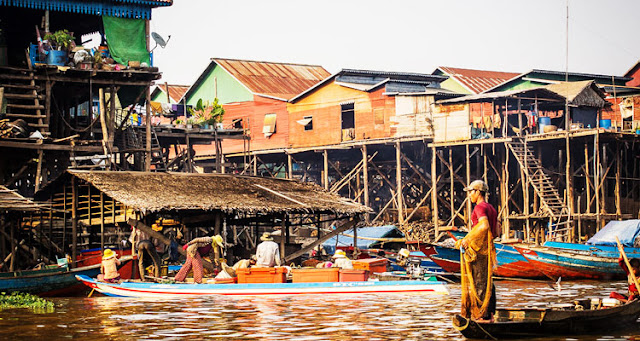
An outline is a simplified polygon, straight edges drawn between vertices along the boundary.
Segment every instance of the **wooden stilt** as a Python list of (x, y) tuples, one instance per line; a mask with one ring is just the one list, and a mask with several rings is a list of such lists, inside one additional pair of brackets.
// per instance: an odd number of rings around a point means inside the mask
[(77, 249), (78, 239), (77, 241), (78, 233), (78, 218), (77, 214), (78, 204), (78, 191), (77, 178), (72, 176), (71, 187), (72, 185), (72, 258), (73, 266), (75, 267), (77, 259)]
[(328, 160), (328, 151), (325, 149), (323, 152), (323, 185), (326, 190), (330, 189), (329, 188), (329, 178), (328, 173), (329, 169)]
[[(146, 107), (145, 122), (146, 128), (145, 133), (146, 131), (145, 158), (145, 171), (149, 172), (151, 165), (151, 108), (150, 104), (151, 100), (150, 95), (150, 85), (148, 85), (146, 91)], [(190, 156), (188, 159), (189, 163), (191, 161)], [(187, 149), (189, 146), (187, 143)]]
[[(365, 206), (369, 207), (370, 204), (369, 199), (369, 187), (368, 164), (368, 154), (367, 147), (368, 146), (364, 145), (361, 147), (363, 167), (362, 169), (363, 185), (363, 202)], [(365, 216), (365, 221), (368, 223), (370, 219), (368, 212)]]
[[(104, 204), (105, 206), (104, 199), (104, 192), (100, 191), (100, 234), (101, 252), (104, 251), (104, 231), (105, 223), (104, 225), (105, 220), (104, 211)], [(115, 206), (111, 209), (115, 211)], [(113, 222), (115, 225), (115, 220)]]
[(434, 145), (431, 149), (431, 174), (432, 186), (431, 197), (432, 215), (432, 219), (434, 227), (435, 235), (438, 236), (440, 232), (439, 230), (438, 211), (438, 201), (437, 186), (438, 178), (436, 172), (436, 148)]
[(396, 153), (396, 199), (397, 203), (398, 223), (402, 225), (404, 222), (404, 207), (402, 189), (402, 182), (401, 149), (401, 145), (399, 141), (395, 143)]
[[(469, 146), (467, 143), (465, 146), (465, 150), (466, 176), (466, 181), (467, 185), (471, 183), (470, 157)], [(468, 231), (471, 231), (472, 225), (470, 217), (471, 217), (472, 205), (471, 201), (467, 199), (466, 204), (465, 219), (466, 217)]]
[(616, 167), (615, 200), (616, 212), (616, 220), (619, 220), (622, 214), (621, 209), (621, 190), (620, 186), (621, 178), (621, 163), (620, 146), (620, 142), (616, 142), (616, 153), (615, 157)]

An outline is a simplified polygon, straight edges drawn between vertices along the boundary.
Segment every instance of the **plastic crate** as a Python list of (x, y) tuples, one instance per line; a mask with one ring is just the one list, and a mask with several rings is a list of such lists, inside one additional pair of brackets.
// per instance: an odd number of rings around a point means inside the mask
[(387, 267), (388, 259), (384, 258), (370, 258), (364, 259), (354, 260), (352, 263), (355, 270), (367, 270), (371, 273), (379, 273), (386, 272)]
[(286, 283), (286, 268), (281, 267), (265, 268), (251, 267), (253, 268), (246, 268), (235, 270), (238, 278), (238, 283)]
[(367, 281), (369, 276), (369, 271), (367, 270), (349, 270), (343, 269), (339, 271), (339, 281), (342, 282), (354, 282)]
[(339, 282), (339, 268), (303, 268), (301, 269), (292, 269), (292, 281), (295, 283), (326, 282)]

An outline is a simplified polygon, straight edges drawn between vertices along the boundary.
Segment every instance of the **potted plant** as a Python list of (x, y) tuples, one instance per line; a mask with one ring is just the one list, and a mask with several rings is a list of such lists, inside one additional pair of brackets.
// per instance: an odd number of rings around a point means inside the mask
[(65, 29), (66, 30), (59, 30), (53, 33), (49, 33), (45, 35), (44, 39), (48, 42), (51, 47), (47, 57), (47, 63), (49, 64), (62, 66), (66, 64), (68, 56), (69, 50), (73, 47), (75, 38), (73, 36), (69, 31)]
[(176, 119), (174, 123), (176, 127), (180, 128), (184, 128), (184, 121), (181, 119)]
[(211, 126), (216, 126), (217, 123), (221, 123), (222, 121), (225, 110), (219, 103), (217, 98), (212, 102), (214, 103), (205, 102), (201, 99), (198, 100), (194, 108), (190, 109), (190, 113), (197, 123), (206, 127)]

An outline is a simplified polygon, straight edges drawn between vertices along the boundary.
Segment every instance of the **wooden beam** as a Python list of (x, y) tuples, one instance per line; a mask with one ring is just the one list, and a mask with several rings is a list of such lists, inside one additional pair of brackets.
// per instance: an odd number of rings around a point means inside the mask
[(403, 188), (402, 183), (401, 147), (401, 144), (398, 140), (395, 145), (396, 153), (396, 189), (397, 193), (396, 196), (397, 204), (398, 222), (400, 225), (404, 224), (404, 206), (402, 188)]
[(286, 263), (308, 252), (325, 241), (345, 231), (355, 227), (360, 220), (360, 217), (354, 217), (342, 225), (343, 226), (338, 227), (331, 232), (320, 237), (316, 240), (310, 244), (300, 250), (289, 255), (283, 258)]
[[(365, 206), (369, 207), (369, 193), (368, 164), (367, 147), (368, 146), (364, 145), (361, 147), (363, 167), (362, 169), (363, 173), (363, 201)], [(366, 214), (365, 220), (369, 223), (369, 214)]]

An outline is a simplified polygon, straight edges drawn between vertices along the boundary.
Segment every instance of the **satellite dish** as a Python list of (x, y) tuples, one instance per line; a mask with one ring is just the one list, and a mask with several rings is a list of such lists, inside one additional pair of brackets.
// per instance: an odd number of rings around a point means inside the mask
[(158, 45), (164, 49), (171, 37), (170, 35), (169, 35), (167, 40), (165, 41), (163, 37), (157, 33), (152, 31), (151, 36), (156, 43), (156, 45), (152, 50), (153, 52)]

